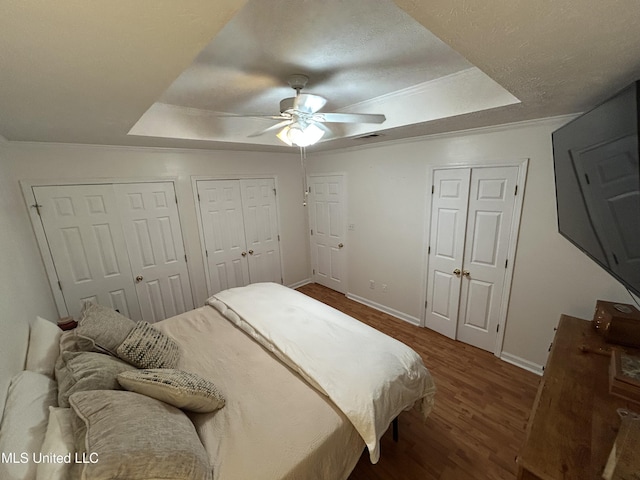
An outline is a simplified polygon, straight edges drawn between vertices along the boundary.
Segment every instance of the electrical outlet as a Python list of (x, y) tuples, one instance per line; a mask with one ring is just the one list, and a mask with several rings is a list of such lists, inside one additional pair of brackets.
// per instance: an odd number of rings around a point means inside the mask
[(349, 224), (348, 225), (348, 230), (352, 231), (355, 230), (355, 224), (351, 224), (353, 223)]
[(375, 289), (375, 284), (374, 280), (370, 280), (369, 283), (369, 288), (371, 289)]

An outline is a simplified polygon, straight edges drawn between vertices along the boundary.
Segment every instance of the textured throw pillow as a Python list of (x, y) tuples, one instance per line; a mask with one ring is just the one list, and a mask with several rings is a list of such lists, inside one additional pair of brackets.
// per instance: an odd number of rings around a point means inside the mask
[[(134, 321), (125, 317), (112, 309), (98, 304), (86, 302), (79, 323), (74, 332), (76, 336), (83, 340), (87, 340), (96, 347), (91, 350), (103, 351), (112, 355), (116, 355), (116, 349), (128, 335), (135, 325)], [(83, 350), (88, 350), (84, 346)]]
[(202, 413), (212, 412), (224, 406), (225, 402), (224, 398), (213, 383), (193, 373), (172, 369), (148, 369), (124, 372), (118, 375), (117, 379), (121, 386), (128, 390), (149, 396), (184, 410)]
[(77, 391), (96, 390), (122, 390), (116, 378), (118, 374), (128, 370), (135, 370), (135, 368), (127, 363), (107, 354), (91, 352), (62, 352), (56, 364), (56, 378), (58, 382), (58, 403), (60, 407), (69, 407), (68, 397)]
[(102, 480), (117, 478), (131, 480), (170, 479), (211, 480), (212, 473), (207, 454), (197, 435), (195, 428), (183, 411), (147, 396), (125, 391), (108, 391), (102, 392), (88, 391), (76, 393), (69, 398), (74, 413), (72, 420), (78, 454), (90, 459), (93, 453), (96, 463), (74, 464), (75, 474), (81, 479)]
[(59, 354), (59, 340), (62, 332), (57, 325), (38, 316), (30, 325), (29, 343), (25, 370), (33, 371), (53, 378), (55, 362)]
[(176, 368), (180, 357), (179, 345), (172, 339), (159, 330), (154, 328), (148, 322), (138, 322), (121, 344), (117, 347), (116, 354), (118, 357), (139, 368)]

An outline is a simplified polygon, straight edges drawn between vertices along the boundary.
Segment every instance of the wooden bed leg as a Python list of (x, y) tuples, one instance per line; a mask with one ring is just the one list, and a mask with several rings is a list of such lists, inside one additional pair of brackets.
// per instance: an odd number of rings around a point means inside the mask
[(393, 439), (396, 443), (398, 440), (398, 417), (395, 417), (392, 423), (393, 427)]

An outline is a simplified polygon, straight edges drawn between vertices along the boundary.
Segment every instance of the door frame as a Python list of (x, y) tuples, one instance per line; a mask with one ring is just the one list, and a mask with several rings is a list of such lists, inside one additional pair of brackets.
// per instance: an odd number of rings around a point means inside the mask
[(422, 249), (422, 277), (420, 326), (425, 328), (425, 323), (427, 310), (426, 305), (428, 282), (428, 266), (429, 258), (428, 249), (431, 230), (431, 215), (432, 195), (431, 188), (435, 170), (465, 168), (518, 167), (517, 182), (517, 192), (514, 205), (513, 220), (509, 236), (508, 255), (508, 264), (506, 269), (499, 318), (499, 329), (493, 352), (496, 357), (501, 357), (506, 325), (516, 255), (517, 251), (518, 237), (522, 213), (529, 159), (522, 158), (515, 160), (505, 160), (504, 162), (439, 164), (431, 165), (427, 168), (427, 182), (424, 217), (425, 218), (423, 244), (426, 247)]
[[(348, 233), (348, 182), (348, 177), (347, 172), (341, 171), (343, 172), (337, 172), (317, 173), (307, 174), (307, 189), (311, 183), (310, 178), (315, 177), (341, 176), (343, 180), (343, 229), (345, 237), (345, 245), (343, 249), (344, 261), (344, 281), (345, 289), (344, 294), (349, 293), (349, 285), (348, 280), (349, 274), (348, 263), (349, 241), (347, 241)], [(309, 241), (309, 257), (311, 269), (310, 276), (312, 282), (316, 281), (313, 272), (313, 256), (312, 252), (313, 246), (313, 240), (310, 233), (311, 229), (311, 216), (309, 210), (309, 202), (307, 202), (307, 229)]]
[(198, 228), (201, 255), (203, 260), (207, 293), (208, 297), (212, 295), (209, 266), (207, 260), (205, 239), (201, 213), (200, 202), (198, 198), (197, 181), (233, 180), (258, 179), (273, 179), (276, 192), (276, 222), (279, 238), (278, 247), (280, 255), (280, 269), (284, 285), (284, 274), (282, 248), (282, 240), (280, 236), (281, 229), (280, 214), (280, 196), (277, 192), (280, 190), (278, 182), (278, 176), (274, 174), (257, 175), (253, 174), (240, 174), (232, 175), (205, 176), (199, 175), (191, 176), (192, 192), (196, 215), (196, 221)]
[[(68, 311), (60, 285), (59, 280), (42, 221), (35, 207), (36, 201), (33, 187), (86, 185), (115, 184), (138, 183), (154, 183), (169, 182), (173, 183), (174, 192), (177, 198), (178, 190), (177, 185), (178, 177), (170, 177), (156, 177), (126, 178), (117, 177), (65, 179), (61, 180), (50, 179), (42, 180), (20, 180), (20, 185), (27, 210), (44, 266), (47, 277), (58, 313), (60, 317), (68, 316)], [(192, 258), (187, 249), (187, 243), (184, 237), (183, 222), (181, 221), (181, 233), (187, 257)], [(190, 279), (194, 277), (191, 268), (191, 262), (187, 262), (187, 269)], [(195, 298), (193, 281), (190, 281), (190, 292), (193, 300)], [(181, 204), (179, 201), (177, 205), (178, 217), (181, 219)]]

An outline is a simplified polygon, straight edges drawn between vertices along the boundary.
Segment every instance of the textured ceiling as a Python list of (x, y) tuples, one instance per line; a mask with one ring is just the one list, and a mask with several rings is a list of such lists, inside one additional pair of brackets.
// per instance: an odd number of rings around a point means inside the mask
[[(214, 148), (276, 150), (282, 147), (243, 143), (242, 139), (253, 128), (263, 128), (265, 120), (233, 120), (223, 125), (210, 112), (247, 113), (277, 113), (278, 100), (293, 93), (286, 85), (286, 75), (305, 72), (310, 78), (308, 91), (328, 97), (326, 110), (365, 111), (369, 108), (384, 108), (389, 121), (377, 128), (384, 134), (373, 142), (585, 111), (640, 76), (640, 7), (636, 1), (557, 0), (545, 1), (500, 0), (477, 2), (463, 0), (377, 1), (375, 11), (365, 1), (245, 0), (137, 0), (56, 1), (4, 0), (0, 22), (0, 134), (8, 140)], [(138, 121), (159, 109), (173, 112), (173, 117), (161, 116), (164, 132), (165, 138), (127, 134)], [(317, 149), (337, 148), (364, 142), (350, 138), (339, 138), (318, 144)], [(351, 138), (367, 131), (339, 131)], [(490, 97), (505, 106), (492, 108)], [(451, 97), (455, 85), (459, 93)]]

